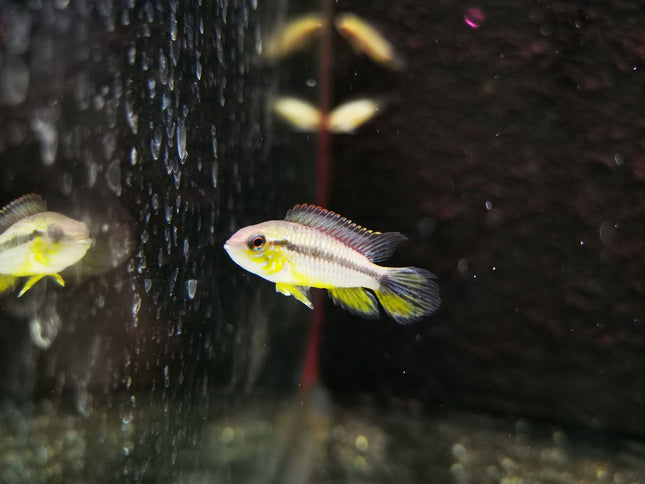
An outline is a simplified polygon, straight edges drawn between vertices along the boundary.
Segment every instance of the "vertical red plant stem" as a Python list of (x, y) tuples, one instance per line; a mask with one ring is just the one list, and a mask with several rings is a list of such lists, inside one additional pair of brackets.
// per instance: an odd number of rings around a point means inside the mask
[[(326, 206), (328, 200), (329, 154), (329, 134), (327, 122), (330, 105), (331, 92), (332, 48), (332, 29), (333, 15), (332, 0), (321, 0), (321, 16), (322, 20), (321, 45), (319, 64), (319, 108), (323, 122), (319, 124), (316, 163), (316, 202), (322, 206)], [(305, 359), (302, 376), (302, 390), (306, 392), (318, 379), (319, 352), (321, 329), (324, 317), (324, 292), (318, 289), (314, 294), (314, 310), (312, 317), (311, 329)]]

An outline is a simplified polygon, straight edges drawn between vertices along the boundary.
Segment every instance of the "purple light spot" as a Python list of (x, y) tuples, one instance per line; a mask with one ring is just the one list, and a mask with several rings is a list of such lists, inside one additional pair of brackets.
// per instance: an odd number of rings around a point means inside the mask
[(485, 16), (481, 9), (474, 7), (470, 7), (466, 9), (464, 16), (464, 22), (470, 27), (474, 29), (481, 27), (485, 20)]

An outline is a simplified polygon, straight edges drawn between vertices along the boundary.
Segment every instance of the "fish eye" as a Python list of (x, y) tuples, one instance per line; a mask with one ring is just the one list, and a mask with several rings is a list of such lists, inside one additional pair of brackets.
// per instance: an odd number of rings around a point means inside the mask
[(251, 237), (248, 242), (248, 246), (250, 250), (257, 251), (261, 250), (264, 246), (266, 242), (266, 238), (262, 235), (256, 235), (252, 237)]
[(47, 231), (47, 235), (51, 242), (56, 243), (60, 242), (62, 239), (64, 235), (64, 231), (63, 230), (60, 226), (53, 224), (52, 224), (48, 226)]

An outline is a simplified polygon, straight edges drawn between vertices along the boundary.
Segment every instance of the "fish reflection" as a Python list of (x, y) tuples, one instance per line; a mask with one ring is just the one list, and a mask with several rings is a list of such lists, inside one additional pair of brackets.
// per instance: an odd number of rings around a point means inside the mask
[(343, 13), (337, 15), (335, 19), (335, 24), (338, 31), (356, 50), (369, 56), (372, 60), (393, 70), (403, 70), (404, 64), (392, 45), (372, 26), (368, 22), (354, 14), (350, 13)]
[(297, 18), (289, 22), (284, 26), (273, 34), (266, 42), (263, 54), (266, 59), (273, 60), (277, 60), (285, 57), (297, 50), (306, 46), (309, 40), (320, 31), (322, 24), (322, 20), (320, 15), (316, 13), (312, 13)]
[(18, 278), (23, 277), (29, 278), (18, 294), (19, 298), (42, 278), (49, 276), (62, 286), (66, 283), (59, 273), (66, 268), (75, 264), (82, 259), (92, 244), (87, 225), (56, 212), (47, 211), (45, 201), (37, 194), (28, 194), (13, 201), (0, 210), (0, 292), (5, 292), (14, 286)]
[(371, 318), (379, 317), (378, 301), (382, 305), (387, 314), (400, 324), (414, 321), (433, 313), (440, 304), (438, 287), (433, 274), (426, 270), (414, 267), (383, 267), (375, 263), (389, 258), (404, 236), (398, 232), (382, 233), (368, 230), (335, 213), (318, 206), (301, 204), (288, 211), (284, 221), (270, 221), (240, 229), (223, 246), (233, 261), (245, 269), (275, 283), (277, 292), (292, 296), (313, 310), (309, 293), (311, 287), (325, 288), (334, 302), (352, 313)]
[(328, 116), (324, 117), (318, 108), (311, 104), (299, 99), (290, 97), (281, 97), (274, 101), (273, 108), (276, 113), (295, 128), (302, 131), (313, 132), (320, 128), (321, 123), (325, 123), (327, 129), (333, 134), (351, 133), (378, 114), (382, 105), (374, 99), (359, 99), (342, 104), (331, 111)]

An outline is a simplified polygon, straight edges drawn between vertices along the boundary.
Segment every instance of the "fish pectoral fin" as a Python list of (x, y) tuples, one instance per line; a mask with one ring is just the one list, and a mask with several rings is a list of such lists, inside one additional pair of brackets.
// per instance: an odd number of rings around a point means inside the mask
[(45, 277), (46, 276), (41, 274), (39, 275), (35, 275), (30, 277), (20, 291), (18, 295), (18, 297), (20, 297), (36, 284), (39, 280)]
[(354, 314), (369, 318), (375, 319), (379, 317), (378, 303), (374, 295), (366, 289), (358, 287), (356, 288), (332, 288), (328, 289), (330, 297), (335, 304), (345, 309)]
[(284, 295), (288, 296), (292, 296), (305, 305), (309, 308), (313, 310), (313, 305), (310, 299), (310, 287), (304, 286), (300, 286), (282, 283), (276, 283), (276, 292), (279, 292)]
[(6, 275), (1, 275), (0, 278), (0, 294), (7, 292), (15, 286), (18, 278), (16, 276)]

